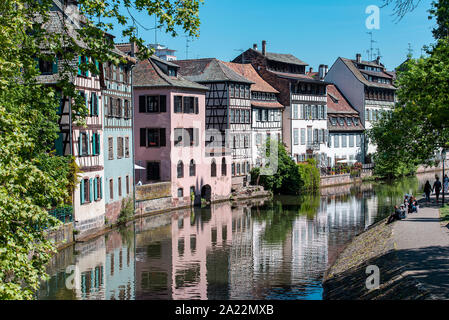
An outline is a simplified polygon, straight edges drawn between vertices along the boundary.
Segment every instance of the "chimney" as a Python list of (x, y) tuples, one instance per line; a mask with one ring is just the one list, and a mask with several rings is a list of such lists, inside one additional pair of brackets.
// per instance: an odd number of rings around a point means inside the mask
[(257, 46), (256, 42), (254, 45), (253, 43), (253, 49), (256, 50), (258, 49)]
[(376, 59), (376, 62), (379, 66), (380, 64), (380, 57), (379, 55)]
[(361, 54), (357, 53), (359, 54), (356, 54), (356, 60), (359, 64), (361, 61)]
[(262, 53), (265, 57), (266, 53), (266, 42), (264, 39), (262, 42)]
[(323, 80), (326, 75), (327, 71), (326, 73), (326, 65), (322, 64), (319, 67), (319, 74), (320, 80)]
[(130, 43), (131, 47), (131, 54), (130, 52), (131, 57), (135, 57), (136, 50), (135, 49), (135, 43), (133, 42)]
[(328, 72), (329, 68), (328, 70), (328, 65), (325, 65), (325, 74), (324, 75), (326, 76)]

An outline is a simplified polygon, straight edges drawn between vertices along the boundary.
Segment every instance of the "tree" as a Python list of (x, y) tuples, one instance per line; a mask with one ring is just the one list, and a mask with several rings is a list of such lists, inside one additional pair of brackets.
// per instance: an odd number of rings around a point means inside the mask
[(429, 11), (430, 14), (428, 18), (429, 20), (436, 19), (437, 26), (432, 30), (433, 35), (435, 39), (441, 39), (449, 37), (449, 0), (441, 0), (437, 1), (433, 1), (431, 5), (431, 9)]
[[(124, 27), (123, 34), (138, 44), (141, 58), (152, 53), (137, 36), (136, 22), (131, 13), (132, 9), (156, 16), (167, 32), (176, 35), (178, 27), (192, 36), (198, 35), (199, 26), (198, 9), (200, 0), (180, 1), (128, 0), (109, 2), (93, 0), (78, 0), (81, 15), (70, 17), (74, 13), (64, 12), (56, 15), (50, 11), (54, 1), (48, 0), (1, 0), (0, 5), (0, 228), (0, 299), (31, 299), (41, 280), (46, 277), (45, 266), (55, 249), (46, 238), (46, 230), (57, 227), (59, 222), (50, 216), (47, 210), (67, 203), (76, 175), (72, 169), (74, 159), (57, 156), (54, 151), (54, 142), (58, 136), (58, 114), (59, 100), (57, 92), (75, 99), (72, 109), (74, 118), (82, 125), (88, 111), (72, 81), (77, 71), (71, 62), (80, 55), (88, 56), (99, 62), (111, 61), (117, 64), (121, 58), (113, 52), (113, 39), (105, 33), (112, 30), (117, 23)], [(39, 83), (39, 71), (36, 65), (36, 60), (51, 61), (56, 59), (60, 65), (57, 82), (53, 88)], [(55, 32), (51, 25), (55, 18), (60, 18), (63, 28)], [(98, 72), (95, 62), (83, 64), (82, 68)], [(76, 19), (80, 26), (73, 31), (66, 19)], [(129, 16), (120, 15), (120, 5), (127, 9)], [(70, 0), (65, 3), (76, 3)]]
[[(369, 134), (377, 146), (377, 154), (375, 158), (378, 173), (383, 176), (393, 177), (413, 172), (415, 166), (419, 164), (433, 165), (438, 159), (437, 155), (441, 148), (449, 147), (449, 128), (448, 124), (449, 116), (449, 37), (443, 37), (427, 48), (428, 56), (417, 59), (409, 59), (398, 71), (398, 78), (396, 82), (398, 89), (397, 93), (398, 101), (392, 113), (374, 125)], [(449, 3), (445, 1), (440, 1), (438, 5), (440, 14), (449, 8)], [(443, 24), (443, 30), (445, 25), (445, 19), (439, 19)]]

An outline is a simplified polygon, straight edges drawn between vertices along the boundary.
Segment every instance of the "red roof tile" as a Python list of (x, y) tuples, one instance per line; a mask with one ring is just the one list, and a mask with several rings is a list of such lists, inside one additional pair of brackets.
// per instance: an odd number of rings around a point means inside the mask
[(255, 83), (251, 85), (251, 91), (265, 92), (274, 93), (279, 93), (279, 92), (259, 76), (257, 72), (251, 64), (241, 64), (229, 62), (222, 62), (227, 66), (237, 73), (241, 75), (251, 81)]
[(358, 116), (358, 113), (350, 104), (345, 98), (338, 88), (334, 85), (333, 84), (327, 86), (327, 99), (328, 113), (338, 113), (353, 114), (357, 114)]

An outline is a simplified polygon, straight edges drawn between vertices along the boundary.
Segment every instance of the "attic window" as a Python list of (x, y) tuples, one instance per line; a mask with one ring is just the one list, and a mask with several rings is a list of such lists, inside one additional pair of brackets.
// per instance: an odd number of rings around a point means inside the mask
[(358, 124), (358, 118), (353, 118), (354, 125), (357, 126)]
[(168, 71), (168, 75), (171, 76), (176, 77), (177, 75), (176, 68), (169, 68)]
[(331, 98), (333, 102), (338, 104), (339, 100), (336, 96), (331, 93), (328, 93)]
[(344, 126), (344, 118), (343, 117), (339, 117), (339, 124), (340, 126)]

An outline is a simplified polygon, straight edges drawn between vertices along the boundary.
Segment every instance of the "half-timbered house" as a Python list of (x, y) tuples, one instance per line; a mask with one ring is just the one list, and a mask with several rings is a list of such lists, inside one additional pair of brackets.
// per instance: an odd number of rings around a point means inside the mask
[[(180, 66), (180, 72), (185, 78), (202, 84), (208, 87), (209, 91), (206, 94), (206, 128), (209, 130), (215, 130), (217, 134), (211, 134), (207, 137), (208, 143), (216, 146), (226, 147), (226, 140), (228, 146), (232, 151), (232, 170), (233, 184), (236, 188), (247, 183), (252, 160), (251, 139), (251, 104), (250, 85), (253, 83), (230, 68), (222, 61), (212, 58), (206, 59), (180, 60), (172, 61)], [(221, 135), (224, 139), (217, 139), (217, 135)]]
[(327, 124), (327, 112), (326, 83), (305, 73), (308, 64), (290, 54), (283, 54), (267, 52), (266, 47), (266, 41), (262, 41), (262, 51), (258, 50), (256, 44), (235, 58), (232, 62), (245, 64), (250, 63), (262, 78), (278, 91), (278, 100), (285, 108), (283, 114), (283, 142), (295, 160), (299, 162), (311, 158), (315, 158), (319, 166), (326, 167), (327, 159), (327, 141), (328, 137)]
[[(263, 158), (265, 157), (264, 153), (266, 150), (266, 141), (273, 139), (282, 143), (282, 118), (283, 106), (278, 102), (277, 97), (278, 91), (260, 77), (251, 64), (241, 64), (225, 62), (227, 66), (247, 79), (253, 82), (250, 87), (251, 93), (251, 103), (252, 157), (252, 166), (261, 166)], [(233, 118), (232, 109), (231, 111), (231, 122)]]
[[(77, 56), (69, 63), (77, 70), (76, 74), (69, 75), (69, 79), (74, 85), (79, 94), (83, 97), (89, 113), (85, 120), (86, 126), (77, 125), (76, 118), (72, 111), (73, 98), (60, 94), (60, 118), (59, 122), (60, 132), (56, 145), (57, 152), (62, 155), (72, 155), (80, 169), (79, 182), (72, 196), (73, 206), (73, 218), (75, 222), (75, 228), (81, 234), (92, 232), (104, 225), (105, 207), (103, 192), (104, 175), (103, 122), (102, 96), (99, 73), (99, 65), (96, 61), (97, 73), (81, 69), (80, 65), (85, 62), (95, 62), (88, 56)], [(86, 46), (77, 39), (76, 28), (80, 21), (72, 19), (82, 19), (81, 15), (67, 14), (77, 11), (76, 1), (55, 1), (50, 13), (50, 19), (46, 27), (50, 32), (59, 33), (63, 30), (63, 23), (70, 24), (69, 32), (71, 37), (81, 46)], [(59, 78), (58, 72), (62, 67), (58, 65), (60, 61), (56, 58), (50, 68), (48, 64), (38, 62), (43, 71), (38, 81), (52, 85), (57, 85)]]

